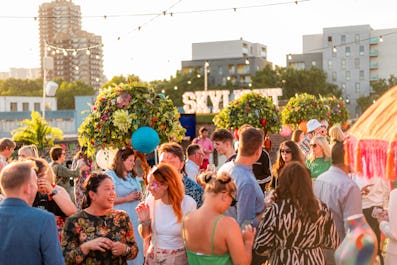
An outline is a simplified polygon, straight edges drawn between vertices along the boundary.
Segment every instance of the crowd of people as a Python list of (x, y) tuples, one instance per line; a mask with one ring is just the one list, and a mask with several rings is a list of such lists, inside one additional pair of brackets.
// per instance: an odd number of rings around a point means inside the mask
[[(335, 264), (344, 258), (340, 250), (348, 244), (341, 244), (352, 237), (352, 226), (347, 226), (346, 220), (355, 219), (362, 220), (369, 225), (374, 234), (373, 253), (367, 251), (359, 264), (373, 264), (376, 256), (380, 264), (394, 264), (397, 260), (397, 219), (392, 211), (397, 203), (397, 193), (390, 191), (390, 183), (376, 176), (367, 181), (353, 174), (345, 163), (344, 133), (337, 124), (328, 129), (328, 122), (313, 119), (307, 122), (307, 130), (295, 130), (290, 137), (274, 148), (275, 157), (273, 162), (268, 134), (247, 124), (238, 129), (237, 138), (227, 129), (218, 129), (210, 134), (208, 128), (200, 128), (198, 137), (186, 148), (175, 142), (162, 143), (157, 149), (159, 161), (149, 170), (138, 170), (136, 162), (143, 157), (129, 145), (118, 149), (109, 169), (99, 169), (87, 155), (83, 146), (74, 156), (70, 168), (65, 165), (66, 149), (57, 145), (50, 149), (48, 158), (41, 157), (35, 145), (25, 145), (18, 148), (16, 158), (12, 157), (17, 146), (10, 138), (0, 139), (0, 228), (2, 239), (0, 264), (122, 264), (147, 265), (260, 264), (303, 264), (324, 265)], [(213, 152), (224, 160), (215, 167), (212, 157)], [(383, 241), (387, 237), (387, 247), (384, 254)], [(357, 253), (364, 250), (356, 248)]]

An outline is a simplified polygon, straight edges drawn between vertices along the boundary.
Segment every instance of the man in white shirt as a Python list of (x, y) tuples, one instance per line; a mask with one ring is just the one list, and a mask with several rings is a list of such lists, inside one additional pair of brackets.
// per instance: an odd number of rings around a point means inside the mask
[(8, 138), (4, 138), (0, 139), (0, 172), (4, 166), (5, 167), (8, 163), (7, 162), (8, 159), (12, 154), (13, 153), (16, 146), (15, 142)]
[(204, 153), (202, 150), (201, 146), (197, 144), (191, 144), (187, 147), (186, 151), (186, 155), (187, 159), (185, 165), (185, 171), (188, 177), (197, 183), (196, 177), (200, 174), (200, 164), (201, 166), (204, 158)]

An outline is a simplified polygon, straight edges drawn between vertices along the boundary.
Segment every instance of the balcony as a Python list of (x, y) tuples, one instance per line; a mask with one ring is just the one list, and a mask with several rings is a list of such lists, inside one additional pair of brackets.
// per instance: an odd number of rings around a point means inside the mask
[(377, 49), (371, 49), (369, 52), (370, 57), (377, 57), (379, 52), (378, 51)]
[(379, 38), (377, 37), (373, 37), (369, 39), (369, 44), (378, 44), (379, 40)]
[(379, 75), (377, 74), (371, 74), (370, 77), (370, 81), (374, 81), (379, 80)]
[(376, 69), (378, 69), (378, 62), (370, 62), (370, 68), (371, 70)]

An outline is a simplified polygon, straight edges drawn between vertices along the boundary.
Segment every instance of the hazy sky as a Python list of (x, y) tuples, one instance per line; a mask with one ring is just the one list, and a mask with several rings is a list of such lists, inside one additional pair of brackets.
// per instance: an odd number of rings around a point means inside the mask
[[(140, 0), (75, 0), (74, 3), (81, 6), (83, 30), (102, 36), (104, 47), (104, 70), (107, 78), (122, 74), (134, 74), (146, 81), (168, 78), (181, 68), (181, 60), (191, 60), (191, 43), (213, 41), (242, 39), (266, 45), (268, 50), (268, 60), (280, 66), (285, 66), (285, 55), (289, 53), (302, 53), (302, 36), (306, 34), (320, 34), (324, 27), (331, 27), (368, 24), (374, 29), (397, 28), (397, 19), (395, 13), (397, 9), (397, 0), (313, 0), (303, 1), (296, 4), (289, 0)], [(39, 4), (51, 1), (35, 0), (1, 0), (0, 5), (0, 71), (7, 71), (11, 67), (31, 68), (39, 67), (39, 35), (38, 22), (32, 18), (38, 15)], [(158, 14), (172, 6), (168, 13), (174, 12), (173, 16), (168, 14), (164, 16), (137, 16), (137, 14)], [(141, 31), (136, 30), (141, 25)], [(206, 12), (192, 12), (201, 10)]]

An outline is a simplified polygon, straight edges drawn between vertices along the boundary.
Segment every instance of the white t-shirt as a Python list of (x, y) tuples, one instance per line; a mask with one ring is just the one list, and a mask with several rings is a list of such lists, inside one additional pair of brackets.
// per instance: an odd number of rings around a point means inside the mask
[[(151, 195), (147, 198), (147, 202), (150, 208), (150, 215), (152, 222), (151, 226), (153, 232), (151, 242), (156, 247), (162, 249), (179, 249), (184, 247), (181, 230), (182, 226), (182, 222), (178, 223), (177, 218), (175, 214), (171, 205), (164, 204), (161, 200), (154, 201), (154, 199)], [(193, 198), (187, 195), (185, 195), (182, 202), (182, 211), (183, 215), (187, 214), (187, 213), (196, 209), (197, 205)]]

